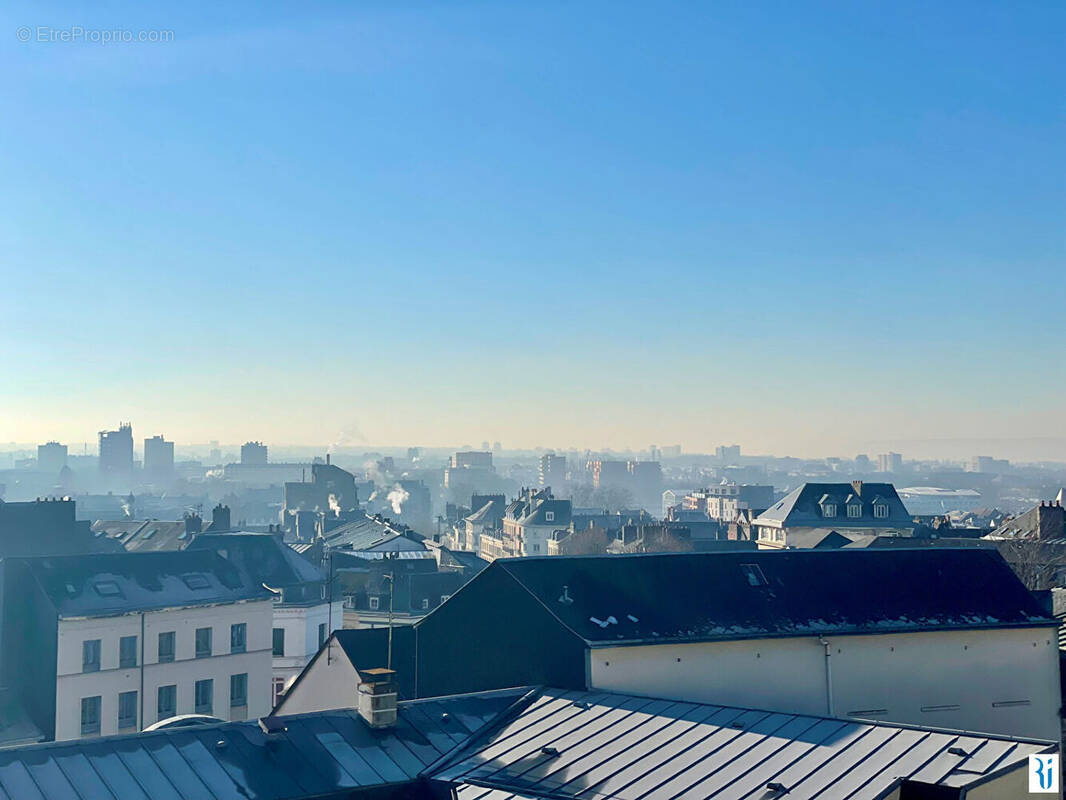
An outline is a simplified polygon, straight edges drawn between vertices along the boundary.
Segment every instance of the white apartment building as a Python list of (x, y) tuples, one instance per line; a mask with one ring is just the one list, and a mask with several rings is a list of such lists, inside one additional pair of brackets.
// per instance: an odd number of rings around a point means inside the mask
[(273, 594), (260, 584), (244, 580), (237, 569), (214, 552), (189, 550), (181, 552), (128, 553), (8, 560), (3, 565), (3, 676), (46, 739), (66, 740), (140, 730), (160, 720), (183, 714), (201, 713), (232, 721), (266, 715), (271, 709)]
[(333, 631), (343, 627), (343, 598), (338, 594), (332, 605), (328, 597), (328, 575), (290, 547), (278, 535), (257, 533), (227, 533), (196, 536), (189, 550), (209, 550), (217, 553), (235, 566), (247, 583), (258, 582), (273, 593), (273, 613), (267, 645), (271, 653), (270, 704), (274, 707), (279, 696), (304, 668)]

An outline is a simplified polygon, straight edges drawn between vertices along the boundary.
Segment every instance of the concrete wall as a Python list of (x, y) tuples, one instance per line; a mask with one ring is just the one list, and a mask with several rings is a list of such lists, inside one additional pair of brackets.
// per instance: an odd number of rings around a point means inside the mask
[[(194, 713), (194, 682), (209, 678), (213, 680), (213, 715), (225, 719), (243, 719), (266, 715), (271, 709), (271, 636), (273, 604), (272, 600), (148, 612), (144, 615), (143, 698), (138, 697), (138, 711), (143, 707), (140, 729), (157, 721), (157, 691), (160, 686), (177, 685), (177, 714)], [(124, 636), (141, 636), (141, 614), (129, 614), (116, 617), (65, 619), (59, 621), (58, 636), (56, 698), (56, 740), (81, 738), (81, 698), (100, 695), (101, 699), (101, 736), (118, 732), (118, 696), (120, 692), (142, 691), (141, 643), (138, 637), (138, 667), (119, 668), (119, 639)], [(88, 639), (101, 639), (100, 671), (82, 673), (82, 642)], [(248, 706), (234, 708), (230, 706), (230, 675), (242, 673), (248, 674)], [(175, 661), (168, 663), (158, 663), (158, 633), (175, 631)], [(206, 658), (195, 658), (195, 629), (212, 627), (213, 656)], [(246, 653), (230, 654), (230, 624), (247, 623)]]
[[(832, 714), (892, 722), (1058, 740), (1060, 696), (1057, 640), (1051, 628), (1031, 628), (826, 637), (831, 646)], [(815, 636), (709, 643), (602, 648), (589, 651), (590, 688), (808, 714), (828, 715), (824, 648)]]

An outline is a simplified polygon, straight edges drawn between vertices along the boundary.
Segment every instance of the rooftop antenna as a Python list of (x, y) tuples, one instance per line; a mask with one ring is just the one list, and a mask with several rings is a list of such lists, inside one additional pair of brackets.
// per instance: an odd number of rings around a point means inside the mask
[(389, 604), (388, 627), (387, 652), (387, 669), (391, 670), (392, 654), (393, 628), (393, 609), (394, 587), (394, 572), (389, 572), (382, 577), (389, 582), (390, 591)]

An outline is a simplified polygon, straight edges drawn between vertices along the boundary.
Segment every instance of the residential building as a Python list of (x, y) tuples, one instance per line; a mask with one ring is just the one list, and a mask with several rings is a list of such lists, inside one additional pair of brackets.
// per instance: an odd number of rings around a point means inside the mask
[(774, 503), (774, 490), (772, 485), (742, 484), (728, 482), (708, 487), (705, 491), (706, 514), (712, 519), (725, 523), (734, 521), (741, 511), (753, 510), (760, 513), (770, 508)]
[(538, 482), (541, 487), (553, 487), (560, 488), (565, 484), (567, 477), (567, 461), (565, 456), (548, 453), (540, 457), (538, 463)]
[(68, 446), (52, 441), (38, 446), (37, 451), (37, 467), (39, 471), (51, 475), (56, 476), (67, 466)]
[(87, 520), (76, 520), (76, 502), (69, 499), (54, 499), (45, 498), (26, 502), (0, 502), (0, 559), (21, 556), (80, 554), (99, 552), (115, 552), (121, 550), (121, 546), (103, 536), (94, 535)]
[(343, 626), (344, 604), (340, 591), (331, 601), (327, 574), (299, 555), (282, 541), (280, 534), (264, 533), (223, 533), (198, 535), (189, 546), (189, 550), (208, 550), (219, 554), (240, 571), (242, 581), (249, 583), (258, 582), (274, 593), (271, 645), (272, 658), (271, 707), (287, 685), (300, 673), (332, 632)]
[(1010, 468), (1010, 462), (1005, 459), (997, 459), (987, 456), (974, 456), (971, 460), (969, 467), (970, 472), (1000, 474), (1009, 472)]
[(130, 423), (121, 423), (117, 431), (100, 431), (99, 436), (99, 467), (101, 472), (118, 475), (128, 475), (132, 473), (134, 460), (132, 428)]
[(168, 480), (174, 477), (174, 442), (166, 441), (163, 436), (159, 435), (144, 440), (144, 460), (143, 464), (144, 470), (149, 479), (158, 480)]
[(554, 531), (567, 528), (571, 521), (572, 505), (570, 500), (557, 500), (548, 488), (537, 490), (524, 488), (519, 497), (508, 505), (504, 513), (501, 529), (498, 536), (483, 532), (480, 538), (481, 547), (480, 555), (487, 560), (503, 557), (539, 555), (547, 555), (549, 539)]
[(117, 542), (127, 551), (174, 551), (184, 549), (189, 543), (194, 535), (201, 532), (202, 520), (199, 515), (190, 513), (178, 521), (136, 519), (132, 520), (98, 520), (92, 524), (92, 531)]
[(250, 441), (245, 443), (241, 446), (240, 457), (240, 463), (243, 465), (266, 465), (268, 462), (268, 446), (258, 441)]
[(392, 661), (409, 696), (432, 696), (520, 685), (626, 692), (687, 702), (725, 703), (780, 712), (848, 718), (1058, 740), (1060, 723), (1057, 621), (1049, 616), (992, 548), (885, 548), (526, 558), (495, 561), (431, 615), (402, 630)]
[(629, 489), (630, 475), (628, 462), (624, 461), (600, 460), (594, 460), (587, 463), (588, 470), (592, 475), (594, 488), (602, 489), (611, 487)]
[(854, 481), (850, 483), (805, 483), (755, 518), (754, 525), (760, 547), (773, 548), (812, 547), (829, 533), (854, 534), (870, 537), (885, 536), (913, 536), (915, 525), (892, 484)]
[(212, 551), (185, 551), (169, 553), (121, 553), (4, 560), (0, 648), (3, 683), (17, 693), (29, 716), (47, 739), (66, 740), (140, 730), (159, 720), (186, 713), (201, 713), (229, 720), (260, 716), (270, 708), (271, 633), (274, 596), (257, 581), (245, 581), (236, 567)]
[(481, 547), (481, 534), (486, 533), (498, 537), (502, 534), (502, 524), (507, 505), (505, 495), (475, 495), (471, 497), (471, 507), (472, 513), (464, 518), (457, 532), (459, 549), (480, 553)]

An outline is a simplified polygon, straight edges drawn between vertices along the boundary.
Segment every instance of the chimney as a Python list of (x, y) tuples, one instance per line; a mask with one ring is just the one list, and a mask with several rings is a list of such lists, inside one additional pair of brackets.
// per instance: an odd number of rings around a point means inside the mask
[(325, 460), (326, 465), (330, 465), (331, 461), (331, 455), (327, 451), (326, 456), (326, 462)]
[(863, 482), (860, 480), (854, 480), (851, 484), (856, 495), (860, 497), (862, 496), (862, 492)]
[(230, 508), (219, 503), (212, 509), (212, 521), (211, 530), (216, 532), (223, 531), (229, 531), (231, 527)]
[(202, 532), (203, 522), (199, 514), (193, 513), (184, 513), (183, 518), (187, 535), (194, 535)]
[(371, 728), (384, 728), (393, 726), (397, 718), (397, 694), (393, 682), (396, 672), (390, 669), (378, 668), (359, 672), (362, 679), (358, 686), (358, 713)]

